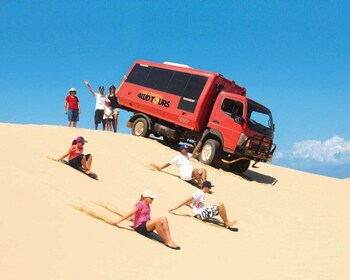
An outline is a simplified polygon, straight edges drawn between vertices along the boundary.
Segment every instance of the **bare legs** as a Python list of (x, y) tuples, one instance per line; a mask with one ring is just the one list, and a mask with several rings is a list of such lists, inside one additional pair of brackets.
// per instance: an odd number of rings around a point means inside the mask
[(84, 156), (83, 155), (82, 160), (81, 162), (83, 167), (86, 174), (90, 174), (92, 173), (91, 171), (92, 159), (92, 155), (90, 155), (88, 159), (89, 160), (86, 160), (86, 156)]
[(225, 227), (228, 228), (232, 227), (237, 222), (236, 220), (232, 221), (229, 221), (227, 215), (226, 209), (223, 203), (219, 202), (221, 203), (217, 203), (217, 205), (219, 210), (219, 214), (224, 223)]
[(113, 118), (112, 123), (114, 132), (117, 132), (118, 120), (118, 114), (113, 114)]
[(67, 127), (68, 126), (69, 127), (74, 126), (72, 127), (77, 127), (77, 122), (75, 121), (68, 121)]
[(192, 176), (197, 180), (199, 187), (201, 187), (203, 182), (206, 181), (207, 177), (207, 173), (206, 169), (202, 168), (204, 169), (199, 169), (199, 170), (195, 168), (194, 168), (192, 172)]
[(176, 248), (177, 246), (174, 242), (171, 237), (170, 232), (168, 221), (166, 217), (162, 217), (160, 218), (151, 220), (146, 223), (146, 227), (148, 231), (152, 231), (155, 230), (164, 241), (165, 245), (166, 245), (172, 248)]

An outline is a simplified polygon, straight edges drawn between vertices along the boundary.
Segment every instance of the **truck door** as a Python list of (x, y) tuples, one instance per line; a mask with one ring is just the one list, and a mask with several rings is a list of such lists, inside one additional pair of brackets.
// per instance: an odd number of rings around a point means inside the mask
[(210, 123), (212, 128), (218, 130), (221, 134), (223, 138), (223, 144), (225, 149), (235, 150), (238, 140), (243, 129), (244, 105), (242, 101), (236, 100), (229, 98), (225, 97), (223, 98), (218, 98), (216, 103), (217, 105), (216, 109), (214, 113), (210, 118)]

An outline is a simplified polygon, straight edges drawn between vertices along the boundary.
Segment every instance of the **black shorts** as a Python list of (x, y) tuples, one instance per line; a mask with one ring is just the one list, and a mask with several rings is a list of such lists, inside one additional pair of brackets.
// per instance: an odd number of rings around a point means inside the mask
[(96, 110), (95, 111), (95, 124), (98, 124), (102, 122), (103, 121), (104, 111), (105, 110), (98, 109)]
[(148, 231), (146, 225), (147, 222), (146, 221), (142, 223), (136, 228), (135, 227), (135, 231), (142, 235), (146, 236), (146, 237), (151, 233), (154, 231)]
[(85, 155), (86, 160), (88, 160), (90, 156), (90, 154), (84, 155), (82, 154), (70, 160), (69, 161), (69, 165), (72, 167), (77, 169), (81, 167), (82, 165), (82, 159)]

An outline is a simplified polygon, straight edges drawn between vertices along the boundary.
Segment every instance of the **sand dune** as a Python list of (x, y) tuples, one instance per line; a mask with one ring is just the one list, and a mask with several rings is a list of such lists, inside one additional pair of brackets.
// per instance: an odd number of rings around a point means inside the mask
[[(151, 164), (163, 164), (178, 152), (154, 140), (91, 130), (41, 125), (0, 124), (1, 179), (0, 212), (0, 279), (180, 279), (215, 279), (220, 278), (235, 279), (325, 279), (350, 279), (350, 224), (349, 213), (350, 181), (315, 175), (267, 164), (260, 164), (258, 169), (248, 170), (243, 177), (207, 166), (210, 181), (215, 184), (214, 193), (207, 196), (207, 204), (219, 201), (225, 202), (230, 218), (238, 220), (238, 233), (198, 221), (188, 216), (192, 210), (183, 206), (174, 215), (166, 211), (191, 195), (195, 188), (179, 179), (175, 167), (171, 166), (162, 172), (155, 171)], [(159, 242), (142, 237), (133, 231), (129, 221), (124, 221), (121, 229), (111, 225), (121, 214), (130, 210), (145, 188), (150, 188), (158, 195), (152, 206), (152, 217), (168, 216), (173, 239), (182, 247), (180, 251), (170, 250)], [(72, 139), (81, 135), (89, 141), (84, 150), (93, 154), (93, 169), (99, 176), (98, 182), (54, 160), (66, 152)], [(194, 161), (194, 166), (202, 166), (200, 162)]]

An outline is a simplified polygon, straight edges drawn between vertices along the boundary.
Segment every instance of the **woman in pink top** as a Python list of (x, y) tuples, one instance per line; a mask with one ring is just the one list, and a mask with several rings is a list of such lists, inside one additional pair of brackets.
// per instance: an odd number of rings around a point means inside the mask
[(164, 241), (165, 245), (170, 248), (178, 250), (181, 248), (175, 244), (171, 237), (167, 218), (163, 217), (156, 219), (151, 220), (150, 213), (151, 212), (150, 205), (155, 197), (156, 197), (151, 190), (145, 190), (142, 195), (140, 199), (133, 208), (130, 213), (127, 214), (117, 221), (115, 223), (116, 226), (124, 220), (129, 218), (133, 216), (134, 227), (135, 231), (147, 237), (149, 234), (155, 230)]
[(83, 167), (85, 173), (88, 174), (92, 174), (91, 168), (92, 162), (92, 155), (90, 154), (83, 155), (83, 147), (86, 142), (87, 144), (87, 142), (81, 135), (74, 140), (73, 141), (72, 145), (65, 155), (64, 153), (64, 155), (59, 159), (58, 158), (59, 161), (64, 159), (64, 158), (68, 156), (68, 161), (70, 166), (77, 169)]

